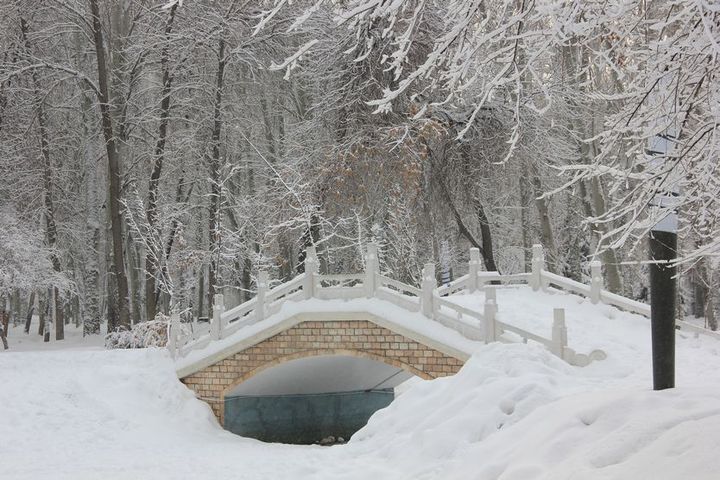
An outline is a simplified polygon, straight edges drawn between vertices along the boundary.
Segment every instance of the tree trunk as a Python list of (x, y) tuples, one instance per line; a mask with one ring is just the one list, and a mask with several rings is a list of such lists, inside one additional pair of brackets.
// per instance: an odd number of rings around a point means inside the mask
[[(298, 273), (304, 273), (304, 263), (306, 256), (307, 247), (317, 245), (321, 238), (319, 219), (317, 215), (314, 213), (310, 215), (310, 221), (301, 238), (301, 249), (298, 255), (298, 261), (295, 267)], [(288, 258), (288, 264), (289, 268), (285, 270), (285, 277), (288, 281), (292, 275), (292, 259), (290, 255), (286, 255)], [(286, 247), (285, 251), (291, 250)], [(281, 245), (281, 252), (283, 249), (283, 245)]]
[(204, 312), (205, 292), (204, 285), (205, 287), (205, 268), (204, 264), (201, 268), (199, 277), (198, 288), (199, 292), (198, 293), (198, 318), (205, 318)]
[[(593, 178), (587, 186), (585, 181), (579, 182), (581, 200), (586, 217), (596, 217), (606, 214), (606, 204), (602, 184), (598, 178)], [(613, 293), (622, 294), (622, 278), (620, 272), (617, 252), (613, 249), (605, 249), (601, 255), (604, 269), (606, 288)], [(564, 62), (568, 65), (568, 69), (574, 73), (580, 71), (581, 91), (587, 91), (586, 85), (589, 81), (587, 73), (589, 69), (588, 63), (590, 58), (582, 52), (579, 47), (565, 47), (563, 51)], [(599, 147), (596, 141), (590, 142), (581, 142), (579, 146), (581, 163), (590, 164), (599, 152)], [(595, 118), (600, 112), (593, 112), (589, 124), (582, 124), (579, 129), (580, 133), (586, 138), (594, 138), (596, 134), (595, 124), (602, 123), (602, 119)], [(598, 240), (608, 231), (608, 227), (602, 223), (598, 224), (592, 223), (591, 227)], [(590, 190), (588, 196), (588, 185)]]
[(24, 333), (29, 334), (31, 323), (32, 318), (35, 308), (35, 304), (36, 294), (35, 290), (31, 290), (28, 302), (28, 306), (25, 324)]
[(54, 291), (55, 293), (55, 289), (51, 286), (48, 290), (48, 300), (46, 305), (47, 312), (45, 318), (45, 323), (43, 335), (43, 341), (47, 343), (50, 341), (50, 335), (51, 327), (56, 317), (56, 311), (55, 307), (56, 301)]
[(498, 271), (494, 255), (491, 228), (483, 205), (479, 198), (475, 197), (475, 205), (480, 226), (481, 238), (484, 263), (487, 271)]
[(133, 236), (129, 229), (126, 238), (126, 255), (129, 263), (128, 267), (128, 281), (130, 296), (130, 308), (132, 312), (131, 321), (131, 325), (142, 321), (142, 315), (141, 280), (140, 275), (142, 268), (141, 260), (137, 241), (136, 243)]
[(87, 268), (85, 315), (83, 319), (83, 335), (96, 334), (100, 333), (100, 314), (101, 310), (100, 299), (100, 275), (98, 257), (98, 253), (100, 242), (100, 228), (93, 228), (91, 237), (93, 246)]
[[(620, 275), (617, 255), (615, 249), (607, 248), (602, 254), (607, 289), (614, 293), (622, 294), (622, 279)], [(604, 215), (606, 211), (606, 205), (602, 185), (598, 177), (594, 177), (591, 181), (591, 188), (594, 210), (596, 216)], [(595, 225), (599, 235), (605, 234), (608, 228), (603, 224)]]
[(55, 340), (64, 340), (64, 303), (57, 287), (54, 287), (53, 297), (54, 303), (53, 307), (55, 314), (54, 321), (55, 319)]
[(712, 291), (709, 291), (705, 299), (705, 303), (704, 307), (705, 313), (706, 327), (714, 331), (718, 330), (718, 323), (715, 314), (715, 312)]
[(252, 263), (248, 254), (244, 259), (243, 263), (241, 279), (241, 285), (243, 293), (242, 298), (243, 302), (247, 301), (251, 299), (251, 295), (250, 291), (251, 287), (251, 275)]
[[(43, 179), (46, 232), (48, 246), (51, 250), (50, 260), (55, 271), (60, 273), (61, 269), (60, 261), (54, 250), (57, 240), (57, 232), (52, 184), (52, 164), (50, 156), (50, 145), (46, 125), (46, 118), (41, 90), (40, 81), (36, 70), (32, 70), (33, 94), (35, 98), (42, 159), (43, 159)], [(20, 20), (22, 38), (29, 55), (31, 48), (27, 37), (29, 26), (22, 16)], [(64, 340), (64, 325), (56, 325), (56, 340)], [(55, 288), (54, 301), (56, 302), (59, 297), (57, 288)], [(52, 306), (57, 310), (57, 304)]]
[(483, 259), (484, 264), (487, 271), (496, 271), (499, 273), (494, 257), (490, 227), (482, 204), (476, 197), (475, 202), (476, 211), (481, 224), (481, 233), (482, 237), (479, 242), (466, 225), (450, 194), (449, 190), (445, 184), (444, 181), (440, 180), (440, 188), (446, 201), (452, 212), (461, 235), (467, 239), (473, 247), (478, 248)]
[(210, 257), (208, 277), (208, 311), (212, 313), (218, 273), (218, 263), (220, 243), (220, 226), (221, 182), (220, 175), (221, 171), (220, 152), (220, 136), (222, 128), (222, 110), (224, 71), (226, 63), (224, 37), (219, 39), (218, 58), (218, 68), (216, 77), (214, 111), (214, 120), (212, 134), (212, 152), (210, 162), (210, 174), (211, 186), (209, 217), (209, 247)]
[[(175, 238), (180, 225), (177, 218), (173, 218), (164, 249), (164, 259), (160, 271), (161, 277), (165, 279), (169, 278), (169, 273), (167, 269), (167, 263), (170, 257)], [(183, 194), (184, 177), (181, 177), (178, 182), (176, 193), (176, 202), (178, 203), (182, 202), (186, 204), (189, 200), (195, 184), (191, 184), (186, 194)], [(160, 295), (160, 291), (156, 284), (154, 295), (156, 305)]]
[(38, 333), (40, 336), (44, 336), (47, 310), (47, 302), (44, 297), (44, 293), (39, 296), (38, 307), (39, 318)]
[(149, 182), (146, 215), (149, 229), (145, 265), (145, 302), (146, 318), (149, 322), (155, 318), (157, 306), (157, 277), (162, 246), (160, 234), (157, 230), (157, 210), (159, 183), (162, 171), (169, 119), (172, 78), (169, 65), (169, 48), (170, 36), (177, 6), (175, 3), (170, 10), (165, 29), (165, 43), (162, 50), (160, 62), (163, 78), (163, 85), (160, 106), (160, 121), (158, 127), (158, 137), (155, 147), (153, 166)]
[(20, 322), (20, 313), (22, 309), (21, 304), (21, 297), (20, 293), (21, 293), (19, 289), (15, 289), (13, 293), (12, 312), (12, 316), (13, 326), (17, 326)]
[(542, 196), (544, 192), (539, 174), (531, 165), (531, 184), (533, 188), (533, 193), (535, 197), (535, 205), (538, 212), (540, 224), (541, 240), (547, 256), (547, 269), (554, 273), (557, 266), (557, 249), (555, 243), (551, 222), (547, 200)]
[(128, 286), (125, 268), (123, 245), (121, 206), (121, 196), (120, 160), (113, 131), (113, 122), (109, 105), (108, 72), (105, 54), (103, 32), (100, 17), (98, 0), (89, 0), (92, 19), (92, 25), (97, 63), (98, 76), (99, 98), (103, 132), (108, 162), (109, 192), (109, 208), (111, 220), (111, 232), (115, 283), (117, 284), (118, 323), (121, 328), (130, 329), (128, 302)]
[(529, 272), (531, 268), (532, 254), (532, 227), (530, 214), (529, 210), (532, 199), (527, 171), (528, 169), (525, 161), (522, 162), (522, 171), (519, 180), (520, 210), (520, 217), (524, 267), (524, 272)]
[(10, 314), (6, 311), (0, 311), (0, 339), (2, 342), (4, 350), (6, 350), (9, 348), (7, 340), (7, 336), (9, 332), (9, 320)]

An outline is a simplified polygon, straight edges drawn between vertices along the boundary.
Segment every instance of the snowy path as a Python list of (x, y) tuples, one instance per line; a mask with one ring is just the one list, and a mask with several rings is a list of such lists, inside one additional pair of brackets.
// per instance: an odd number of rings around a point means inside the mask
[[(566, 303), (571, 341), (608, 351), (608, 359), (583, 369), (568, 366), (539, 346), (494, 344), (481, 347), (460, 373), (453, 377), (414, 384), (389, 407), (378, 412), (347, 446), (321, 447), (265, 444), (226, 433), (216, 424), (207, 407), (176, 380), (174, 365), (163, 350), (125, 351), (82, 350), (0, 353), (0, 440), (2, 447), (0, 478), (16, 480), (61, 479), (445, 479), (691, 479), (710, 480), (720, 478), (720, 460), (714, 449), (720, 442), (720, 344), (712, 339), (678, 338), (678, 383), (682, 388), (659, 393), (650, 391), (649, 328), (645, 319), (584, 303), (571, 296), (554, 296), (551, 304)], [(548, 299), (509, 291), (499, 293), (500, 314), (535, 329), (549, 328)], [(457, 302), (482, 302), (482, 296), (466, 296)]]

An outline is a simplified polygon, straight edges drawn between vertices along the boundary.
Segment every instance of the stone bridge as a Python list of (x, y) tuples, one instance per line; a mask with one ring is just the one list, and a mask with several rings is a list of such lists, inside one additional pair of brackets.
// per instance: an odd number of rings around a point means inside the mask
[[(222, 295), (216, 295), (210, 333), (199, 337), (188, 334), (177, 316), (172, 316), (168, 347), (175, 358), (179, 378), (211, 407), (218, 419), (223, 423), (226, 398), (231, 391), (271, 368), (313, 357), (353, 357), (373, 360), (425, 379), (430, 379), (455, 374), (480, 344), (498, 341), (539, 343), (570, 364), (581, 366), (605, 357), (601, 350), (581, 355), (569, 347), (563, 309), (556, 309), (550, 322), (553, 336), (548, 338), (502, 322), (496, 302), (496, 289), (529, 284), (533, 290), (557, 288), (586, 296), (594, 303), (602, 301), (630, 310), (642, 308), (631, 301), (604, 291), (598, 263), (592, 263), (592, 285), (585, 285), (545, 271), (541, 246), (534, 247), (532, 272), (512, 275), (480, 271), (480, 255), (478, 249), (471, 249), (467, 274), (444, 286), (437, 287), (434, 264), (425, 264), (420, 288), (399, 282), (380, 273), (376, 247), (370, 244), (364, 259), (365, 271), (355, 274), (320, 274), (314, 247), (308, 247), (304, 273), (289, 281), (270, 288), (267, 272), (258, 272), (256, 297), (226, 312)], [(484, 292), (485, 302), (481, 312), (466, 308), (452, 301), (453, 294)]]
[(292, 317), (283, 322), (240, 342), (180, 371), (181, 380), (210, 406), (222, 425), (224, 418), (225, 395), (239, 384), (267, 369), (296, 359), (319, 356), (337, 355), (367, 358), (400, 368), (423, 379), (430, 379), (455, 374), (468, 358), (468, 354), (397, 326), (382, 318), (367, 314), (347, 313), (343, 314), (303, 314)]

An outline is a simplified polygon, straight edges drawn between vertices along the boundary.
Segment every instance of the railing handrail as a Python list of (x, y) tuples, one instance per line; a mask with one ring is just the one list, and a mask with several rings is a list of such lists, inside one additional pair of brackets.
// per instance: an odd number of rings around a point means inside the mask
[(395, 290), (401, 292), (407, 292), (419, 297), (421, 294), (421, 289), (404, 283), (381, 274), (376, 274), (376, 277), (379, 281), (379, 286), (391, 286)]
[(541, 277), (545, 284), (553, 284), (558, 286), (565, 290), (582, 295), (582, 296), (589, 297), (591, 293), (591, 286), (547, 271), (541, 271)]
[(249, 312), (252, 311), (256, 303), (256, 299), (254, 296), (253, 298), (242, 303), (231, 309), (224, 312), (221, 316), (223, 320), (229, 323), (238, 318), (244, 316)]
[(496, 321), (498, 328), (504, 331), (510, 332), (515, 334), (526, 340), (531, 340), (544, 345), (548, 347), (552, 347), (552, 340), (545, 338), (541, 336), (512, 325), (500, 321)]
[(358, 273), (356, 274), (322, 274), (318, 275), (318, 280), (321, 281), (340, 281), (338, 282), (350, 281), (363, 280), (365, 273)]
[[(515, 333), (525, 340), (533, 340), (546, 346), (559, 356), (570, 362), (589, 357), (575, 354), (573, 350), (568, 348), (566, 340), (549, 339), (496, 320), (495, 294), (487, 300), (483, 313), (447, 300), (446, 296), (465, 290), (475, 291), (479, 288), (486, 288), (487, 283), (531, 282), (532, 274), (501, 275), (496, 272), (482, 272), (477, 269), (477, 261), (470, 273), (462, 276), (443, 286), (438, 287), (434, 275), (434, 265), (428, 264), (423, 271), (423, 280), (420, 288), (404, 283), (381, 274), (377, 270), (376, 250), (369, 246), (366, 262), (367, 270), (361, 273), (337, 274), (318, 274), (314, 249), (308, 248), (305, 272), (269, 290), (267, 272), (259, 272), (257, 279), (257, 292), (255, 297), (225, 312), (222, 294), (217, 295), (210, 333), (177, 346), (178, 338), (173, 335), (173, 349), (185, 353), (194, 348), (202, 348), (212, 341), (231, 335), (245, 326), (261, 321), (267, 316), (279, 311), (287, 300), (315, 298), (326, 299), (346, 299), (364, 296), (382, 299), (411, 312), (421, 311), (425, 316), (456, 330), (466, 336), (473, 335), (475, 340), (493, 341), (500, 340), (503, 331)], [(549, 277), (551, 283), (578, 287), (562, 277)], [(323, 286), (324, 282), (337, 284)], [(357, 282), (350, 286), (345, 284), (350, 282)]]
[[(512, 332), (523, 338), (544, 344), (559, 356), (574, 364), (584, 364), (603, 355), (601, 351), (588, 355), (576, 354), (567, 344), (563, 312), (561, 322), (556, 318), (553, 324), (553, 339), (549, 339), (497, 320), (495, 288), (512, 284), (527, 284), (535, 290), (544, 289), (550, 286), (589, 298), (593, 304), (602, 303), (648, 317), (651, 313), (649, 305), (605, 290), (603, 286), (600, 261), (591, 262), (591, 281), (589, 285), (545, 270), (543, 249), (538, 245), (533, 246), (532, 268), (530, 273), (504, 274), (480, 270), (479, 249), (470, 249), (469, 273), (441, 286), (437, 286), (434, 263), (425, 264), (420, 287), (409, 285), (379, 273), (377, 254), (377, 247), (369, 244), (365, 262), (365, 271), (357, 273), (318, 274), (318, 263), (314, 247), (308, 247), (305, 262), (305, 272), (271, 289), (267, 289), (267, 273), (259, 272), (257, 296), (225, 312), (222, 295), (218, 295), (209, 334), (196, 339), (186, 339), (185, 349), (207, 344), (208, 340), (216, 340), (249, 324), (257, 322), (278, 311), (284, 302), (290, 300), (316, 298), (324, 299), (379, 298), (412, 312), (420, 311), (424, 316), (448, 325), (463, 333), (466, 327), (483, 330), (485, 342), (499, 339), (502, 331)], [(487, 292), (484, 311), (480, 312), (449, 301), (446, 296), (466, 290), (471, 293), (481, 289)], [(678, 319), (675, 323), (679, 329), (720, 339), (720, 334)], [(178, 335), (173, 335), (174, 342), (180, 341)]]
[(438, 306), (447, 308), (453, 310), (458, 313), (475, 319), (482, 320), (483, 318), (482, 313), (457, 304), (437, 295), (435, 299), (438, 305)]
[(301, 288), (305, 275), (304, 273), (294, 277), (290, 280), (275, 287), (271, 289), (267, 292), (266, 300), (271, 301), (275, 300), (289, 293), (294, 289), (300, 286)]

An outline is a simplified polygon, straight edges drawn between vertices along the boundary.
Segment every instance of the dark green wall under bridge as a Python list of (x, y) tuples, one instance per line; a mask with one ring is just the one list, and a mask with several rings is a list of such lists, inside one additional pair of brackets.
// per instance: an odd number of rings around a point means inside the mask
[(312, 444), (330, 436), (347, 439), (366, 424), (371, 415), (376, 411), (389, 405), (394, 399), (393, 388), (373, 390), (329, 393), (258, 396), (242, 396), (226, 397), (225, 404), (224, 427), (233, 433), (267, 442), (273, 442), (299, 444)]

